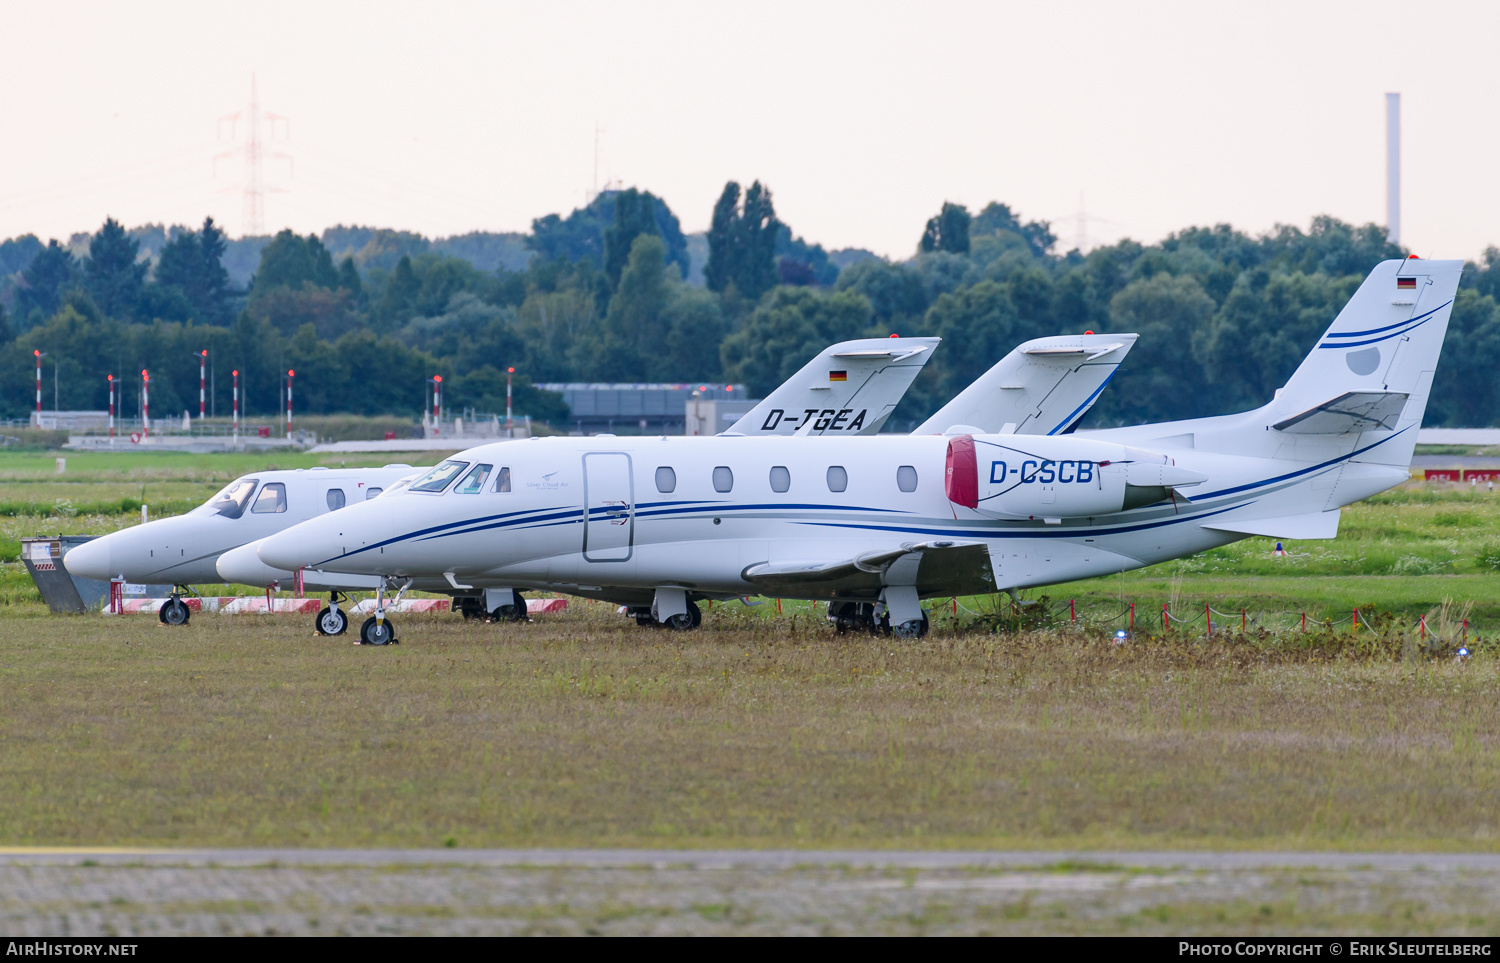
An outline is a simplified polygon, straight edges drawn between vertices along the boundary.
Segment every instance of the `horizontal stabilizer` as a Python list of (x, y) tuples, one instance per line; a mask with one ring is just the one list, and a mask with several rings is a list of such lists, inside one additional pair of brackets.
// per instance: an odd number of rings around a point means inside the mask
[(1400, 392), (1372, 391), (1351, 391), (1292, 417), (1276, 423), (1272, 427), (1282, 432), (1317, 434), (1345, 434), (1379, 429), (1394, 430), (1410, 395)]
[(1339, 510), (1333, 510), (1270, 518), (1249, 518), (1242, 520), (1218, 520), (1202, 523), (1202, 528), (1239, 534), (1291, 539), (1323, 539), (1334, 538), (1337, 534), (1340, 516)]

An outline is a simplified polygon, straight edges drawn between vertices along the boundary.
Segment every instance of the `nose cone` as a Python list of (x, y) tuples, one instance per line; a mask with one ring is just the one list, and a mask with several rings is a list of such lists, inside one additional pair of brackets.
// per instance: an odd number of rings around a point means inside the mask
[[(261, 561), (270, 567), (293, 572), (300, 568), (326, 569), (332, 571), (364, 571), (357, 564), (369, 557), (366, 549), (389, 538), (392, 530), (392, 511), (383, 499), (376, 499), (322, 515), (261, 540), (257, 553)], [(345, 562), (353, 562), (355, 567), (346, 569)]]
[(118, 574), (111, 567), (111, 536), (103, 536), (73, 547), (62, 557), (63, 565), (70, 574), (89, 579), (108, 581)]
[(294, 577), (292, 572), (274, 568), (264, 563), (257, 554), (261, 542), (253, 542), (225, 553), (218, 558), (216, 568), (219, 576), (229, 583), (263, 587), (275, 582), (290, 582)]

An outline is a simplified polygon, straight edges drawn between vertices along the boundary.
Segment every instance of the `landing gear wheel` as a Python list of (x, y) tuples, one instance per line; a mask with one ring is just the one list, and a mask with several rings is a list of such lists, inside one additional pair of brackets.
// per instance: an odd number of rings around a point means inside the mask
[(347, 616), (342, 610), (329, 607), (324, 607), (318, 614), (315, 620), (315, 627), (318, 634), (326, 636), (335, 636), (343, 634), (347, 630), (349, 621)]
[(834, 623), (837, 634), (843, 635), (859, 625), (857, 618), (857, 604), (850, 602), (829, 602), (828, 607), (828, 619)]
[(474, 597), (459, 597), (456, 601), (456, 608), (465, 621), (483, 620), (486, 616), (482, 598)]
[(520, 592), (513, 592), (514, 602), (499, 606), (491, 613), (491, 620), (497, 622), (521, 622), (528, 621), (528, 610), (526, 601)]
[(360, 633), (361, 643), (365, 645), (380, 646), (388, 645), (397, 642), (391, 620), (387, 618), (378, 623), (373, 615), (363, 623)]
[(671, 616), (662, 622), (665, 627), (677, 631), (688, 631), (698, 628), (701, 624), (701, 612), (694, 602), (686, 602), (687, 611)]
[(189, 622), (191, 611), (187, 605), (174, 594), (158, 611), (159, 619), (165, 625), (185, 625)]
[(930, 625), (929, 620), (925, 613), (920, 620), (909, 620), (896, 626), (891, 630), (896, 637), (906, 639), (924, 638), (928, 633)]

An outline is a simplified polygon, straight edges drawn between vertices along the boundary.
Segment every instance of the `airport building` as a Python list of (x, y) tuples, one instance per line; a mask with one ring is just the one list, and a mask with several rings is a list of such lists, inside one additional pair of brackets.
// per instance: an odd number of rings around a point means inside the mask
[(750, 399), (743, 385), (696, 383), (545, 383), (535, 387), (561, 394), (571, 410), (571, 431), (582, 434), (612, 433), (623, 434), (716, 434), (731, 425), (756, 404), (756, 399)]

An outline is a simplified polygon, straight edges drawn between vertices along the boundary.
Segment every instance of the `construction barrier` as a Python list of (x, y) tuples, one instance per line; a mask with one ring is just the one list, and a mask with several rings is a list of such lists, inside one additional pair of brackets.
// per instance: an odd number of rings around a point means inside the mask
[(1500, 481), (1500, 469), (1494, 468), (1466, 468), (1462, 469), (1424, 469), (1424, 480), (1430, 482), (1438, 481), (1453, 483), (1471, 482), (1471, 483)]
[[(223, 614), (317, 614), (327, 602), (318, 598), (277, 598), (269, 601), (263, 597), (204, 597), (182, 596), (181, 601), (193, 612), (215, 612)], [(386, 613), (433, 613), (451, 611), (451, 599), (403, 599), (386, 604)], [(123, 600), (123, 614), (154, 614), (167, 602), (166, 598)], [(548, 599), (527, 599), (528, 615), (549, 614), (564, 611), (569, 601), (564, 598)], [(375, 599), (365, 599), (346, 609), (351, 614), (374, 614)], [(113, 614), (107, 606), (102, 614)]]

